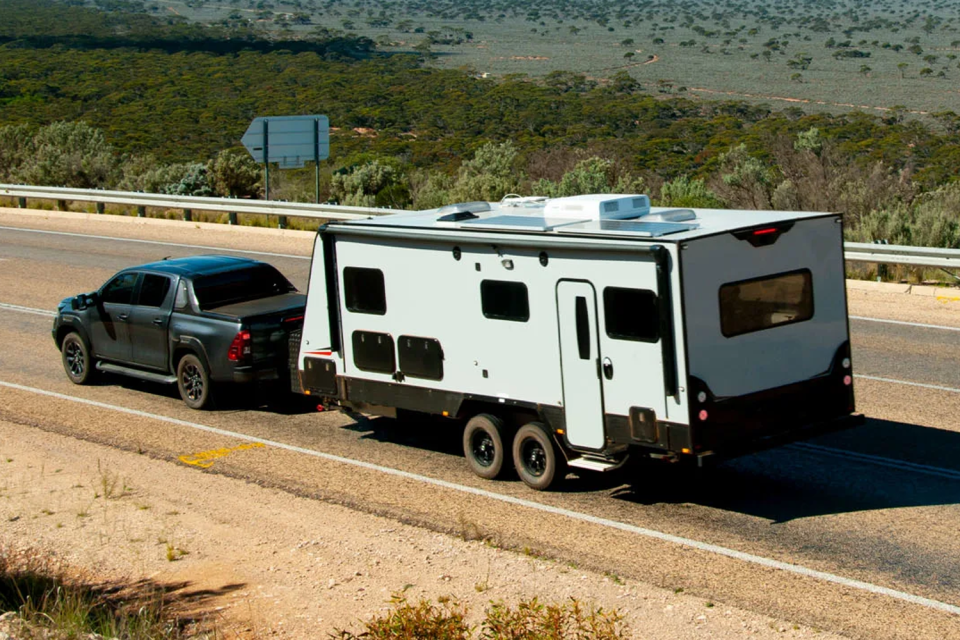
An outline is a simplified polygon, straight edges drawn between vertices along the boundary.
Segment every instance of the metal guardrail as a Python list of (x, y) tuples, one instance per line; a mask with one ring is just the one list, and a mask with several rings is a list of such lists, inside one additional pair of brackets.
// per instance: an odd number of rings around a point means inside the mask
[[(136, 206), (141, 217), (146, 215), (146, 208), (183, 209), (185, 220), (191, 220), (193, 210), (228, 212), (231, 224), (237, 224), (237, 214), (277, 215), (280, 228), (286, 227), (286, 217), (339, 220), (359, 219), (398, 212), (391, 209), (303, 203), (206, 197), (183, 196), (146, 193), (0, 184), (0, 196), (17, 197), (20, 206), (25, 207), (27, 198), (54, 200), (59, 202), (64, 210), (66, 201), (96, 202), (98, 213), (102, 213), (104, 204), (116, 204)], [(845, 260), (852, 262), (905, 265), (923, 267), (960, 269), (960, 249), (946, 249), (845, 242)]]
[(844, 243), (846, 261), (887, 264), (897, 264), (924, 267), (951, 268), (960, 269), (960, 249), (951, 249), (919, 247), (848, 242)]
[(98, 213), (103, 213), (105, 203), (136, 206), (140, 217), (146, 217), (146, 207), (170, 209), (183, 209), (185, 220), (191, 220), (193, 210), (205, 211), (228, 212), (231, 224), (237, 224), (237, 214), (275, 215), (279, 217), (279, 227), (286, 227), (286, 217), (340, 220), (360, 219), (396, 212), (395, 210), (374, 208), (319, 204), (209, 197), (186, 196), (103, 190), (0, 184), (0, 196), (16, 197), (20, 206), (25, 207), (27, 198), (36, 199), (55, 200), (61, 203), (61, 208), (66, 209), (64, 203), (68, 201), (96, 202)]

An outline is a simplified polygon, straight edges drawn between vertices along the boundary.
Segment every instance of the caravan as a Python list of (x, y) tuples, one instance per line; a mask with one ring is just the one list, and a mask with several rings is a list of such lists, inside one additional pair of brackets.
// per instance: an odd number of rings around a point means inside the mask
[(303, 330), (292, 345), (297, 390), (331, 403), (373, 414), (394, 415), (397, 410), (421, 412), (466, 421), (462, 443), (468, 464), (480, 477), (495, 478), (514, 468), (527, 485), (543, 491), (563, 479), (568, 468), (602, 471), (619, 467), (629, 456), (695, 462), (747, 452), (843, 424), (854, 410), (840, 215), (826, 213), (652, 208), (647, 196), (602, 194), (552, 199), (509, 197), (498, 203), (465, 203), (425, 212), (405, 212), (359, 221), (329, 223), (316, 238)]

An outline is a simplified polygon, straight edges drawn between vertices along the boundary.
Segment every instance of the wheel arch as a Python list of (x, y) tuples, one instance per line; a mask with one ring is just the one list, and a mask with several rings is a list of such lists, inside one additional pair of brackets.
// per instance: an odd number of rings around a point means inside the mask
[(85, 343), (90, 351), (90, 357), (97, 357), (93, 349), (93, 344), (83, 326), (70, 324), (62, 324), (57, 328), (56, 341), (57, 350), (62, 350), (62, 344), (67, 335), (71, 333), (77, 333)]

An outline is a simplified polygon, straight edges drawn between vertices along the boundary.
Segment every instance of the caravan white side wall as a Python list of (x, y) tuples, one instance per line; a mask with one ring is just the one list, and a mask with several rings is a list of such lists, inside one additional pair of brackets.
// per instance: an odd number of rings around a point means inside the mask
[[(544, 250), (550, 259), (546, 268), (540, 264), (540, 249), (495, 248), (496, 237), (489, 237), (490, 244), (462, 244), (460, 260), (453, 259), (453, 244), (351, 237), (340, 237), (336, 244), (344, 356), (341, 372), (347, 376), (389, 383), (395, 382), (391, 374), (362, 371), (355, 367), (351, 350), (351, 334), (357, 330), (439, 339), (444, 353), (444, 376), (440, 382), (407, 378), (403, 384), (556, 406), (564, 404), (557, 302), (557, 283), (566, 280), (591, 282), (596, 292), (597, 339), (601, 358), (610, 357), (615, 372), (611, 380), (601, 377), (603, 404), (598, 413), (625, 415), (635, 406), (655, 409), (658, 418), (686, 424), (688, 420), (685, 390), (676, 397), (665, 398), (660, 344), (613, 339), (606, 334), (603, 295), (605, 286), (658, 290), (654, 257), (645, 253), (576, 250), (561, 246)], [(481, 282), (486, 279), (523, 282), (528, 289), (530, 316), (526, 323), (486, 318), (481, 309)], [(378, 268), (384, 273), (387, 312), (383, 315), (349, 312), (343, 298), (345, 267)], [(671, 274), (673, 297), (674, 333), (680, 386), (685, 379), (679, 278), (675, 268)], [(308, 307), (306, 337), (318, 320), (313, 307)], [(676, 264), (676, 246), (668, 245), (672, 263)], [(512, 270), (504, 267), (504, 260), (512, 261)], [(317, 288), (311, 283), (311, 298)]]

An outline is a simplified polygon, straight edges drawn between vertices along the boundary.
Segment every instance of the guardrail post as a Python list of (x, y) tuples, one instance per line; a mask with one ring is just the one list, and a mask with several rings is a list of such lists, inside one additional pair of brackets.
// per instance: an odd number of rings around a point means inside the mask
[(183, 220), (188, 222), (192, 221), (192, 210), (190, 209), (184, 209), (183, 212)]
[(228, 215), (228, 224), (233, 225), (237, 225), (238, 223), (238, 214), (235, 212), (229, 212)]
[(26, 208), (27, 206), (27, 201), (26, 197), (18, 197), (17, 201), (18, 203), (18, 207), (21, 208)]
[(146, 216), (146, 206), (140, 205), (141, 206), (137, 206), (137, 216), (141, 218), (147, 217)]
[(287, 228), (287, 216), (286, 216), (280, 215), (282, 216), (278, 216), (278, 227), (279, 229), (283, 229)]
[(67, 206), (67, 202), (64, 200), (58, 200), (57, 202), (57, 206), (59, 211), (66, 211), (68, 210)]
[(104, 214), (105, 210), (105, 203), (101, 202), (97, 202), (96, 204), (95, 202), (95, 209), (97, 214)]

